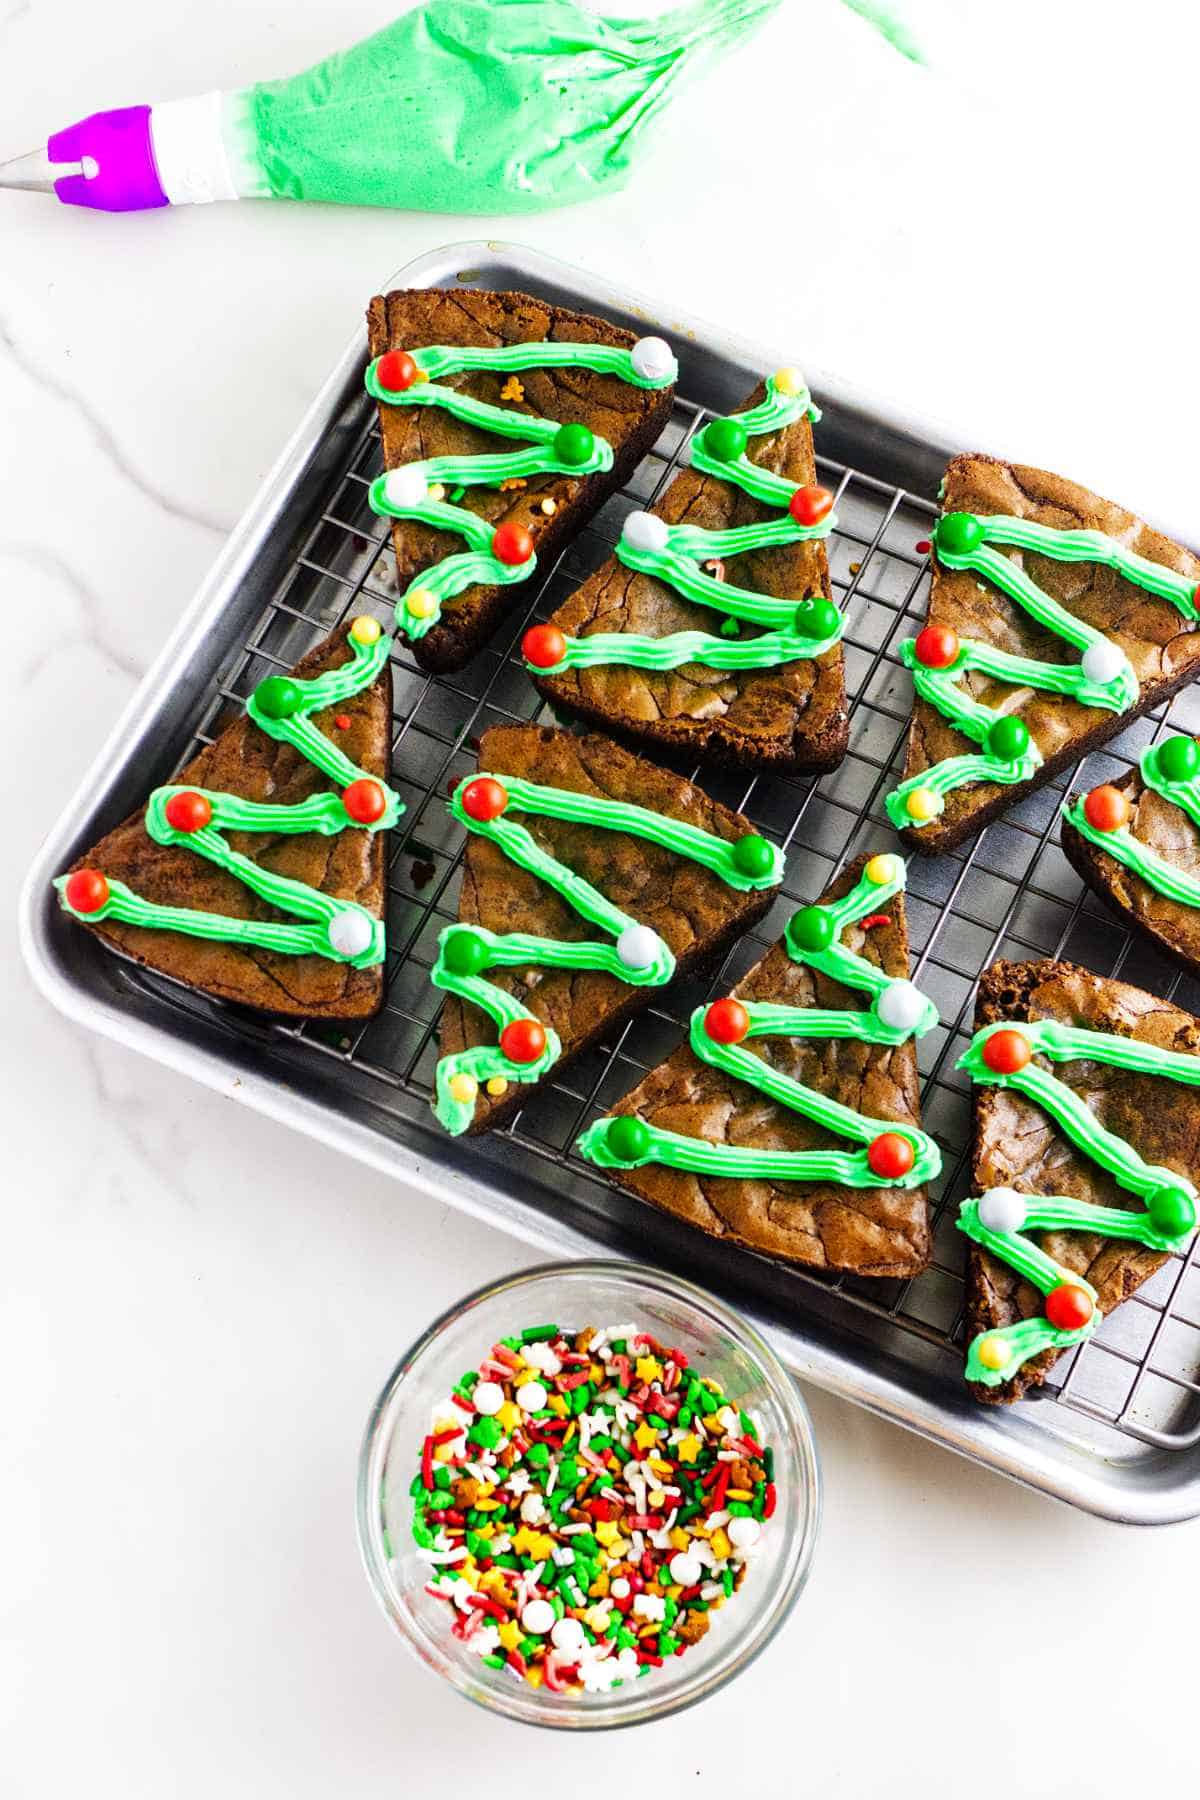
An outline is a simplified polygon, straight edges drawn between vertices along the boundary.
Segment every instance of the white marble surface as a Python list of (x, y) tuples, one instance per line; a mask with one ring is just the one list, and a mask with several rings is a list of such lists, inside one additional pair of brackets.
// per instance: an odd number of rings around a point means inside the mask
[[(647, 1792), (961, 1793), (1050, 1794), (1188, 1790), (1198, 1770), (1193, 1712), (1200, 1525), (1140, 1535), (1068, 1513), (814, 1392), (827, 1479), (827, 1522), (812, 1584), (781, 1639), (745, 1681), (692, 1714), (604, 1747), (527, 1736), (471, 1712), (403, 1656), (364, 1590), (351, 1530), (354, 1462), (363, 1415), (397, 1352), (436, 1307), (526, 1258), (510, 1241), (54, 1017), (11, 953), (3, 965), (6, 1206), (0, 1269), (0, 1532), (0, 1780), (17, 1797), (402, 1794), (444, 1779), (508, 1800), (534, 1785), (581, 1797), (611, 1793), (617, 1768)], [(1197, 415), (1194, 40), (1177, 4), (913, 3), (944, 66), (935, 76), (904, 65), (829, 0), (790, 0), (728, 89), (714, 82), (681, 105), (629, 193), (509, 233), (731, 323), (1033, 459), (1057, 463), (1199, 534), (1194, 480)], [(7, 786), (3, 860), (12, 889), (379, 281), (414, 253), (496, 222), (265, 207), (112, 219), (0, 194), (0, 572), (8, 616), (2, 682)], [(88, 109), (281, 73), (386, 19), (388, 2), (149, 0), (0, 0), (0, 158)]]

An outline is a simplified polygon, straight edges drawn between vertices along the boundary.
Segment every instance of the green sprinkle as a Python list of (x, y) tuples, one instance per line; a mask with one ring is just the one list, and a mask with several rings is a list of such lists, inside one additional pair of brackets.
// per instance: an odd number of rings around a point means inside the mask
[(494, 1417), (486, 1416), (478, 1419), (468, 1433), (469, 1441), (485, 1449), (494, 1449), (499, 1443), (503, 1435), (502, 1428)]
[(638, 1641), (636, 1635), (622, 1624), (617, 1632), (617, 1643), (620, 1648), (636, 1648)]
[(677, 1423), (682, 1427), (686, 1427), (691, 1424), (694, 1414), (692, 1407), (688, 1404), (681, 1407), (677, 1416)]
[(588, 1446), (589, 1450), (596, 1454), (606, 1451), (612, 1447), (612, 1438), (604, 1432), (591, 1437)]
[(758, 1431), (753, 1421), (744, 1410), (739, 1410), (739, 1417), (741, 1428), (744, 1435), (756, 1443), (758, 1442)]
[(565, 1455), (559, 1465), (559, 1482), (563, 1483), (572, 1488), (578, 1484), (580, 1477), (580, 1466), (577, 1460), (571, 1455)]
[(519, 1336), (508, 1336), (499, 1340), (502, 1346), (514, 1352), (520, 1349), (522, 1340)]
[(505, 1552), (493, 1557), (494, 1564), (500, 1567), (516, 1571), (521, 1566), (518, 1557), (513, 1552)]
[(547, 1466), (550, 1459), (549, 1449), (544, 1443), (534, 1442), (526, 1452), (524, 1460), (533, 1467), (540, 1468)]
[(727, 1509), (731, 1516), (747, 1517), (752, 1515), (753, 1508), (747, 1503), (738, 1501), (727, 1502)]
[(451, 1487), (451, 1472), (445, 1465), (439, 1465), (435, 1470), (434, 1480), (436, 1489), (447, 1490)]
[(767, 1482), (773, 1482), (775, 1477), (775, 1460), (773, 1448), (769, 1446), (764, 1448), (762, 1458)]
[(520, 1343), (523, 1345), (556, 1339), (559, 1334), (559, 1328), (552, 1324), (530, 1328), (522, 1332), (520, 1336)]
[(658, 1639), (658, 1655), (664, 1658), (674, 1654), (679, 1646), (680, 1640), (672, 1634), (667, 1632), (661, 1632)]
[(607, 1638), (618, 1637), (621, 1630), (621, 1615), (614, 1611), (608, 1617), (603, 1628), (603, 1635)]
[(415, 1543), (422, 1548), (432, 1548), (434, 1541), (434, 1533), (418, 1518), (414, 1517), (412, 1524), (412, 1535)]
[(732, 1596), (734, 1585), (734, 1578), (732, 1569), (727, 1569), (723, 1572), (722, 1579), (722, 1583), (726, 1597)]
[(571, 1414), (577, 1416), (586, 1410), (590, 1404), (594, 1391), (590, 1382), (585, 1382), (571, 1392), (569, 1405)]
[(464, 498), (466, 491), (465, 487), (461, 486), (457, 486), (449, 493), (449, 499), (451, 503), (457, 503)]
[(626, 1354), (627, 1348), (627, 1341), (623, 1339), (611, 1341), (610, 1348), (612, 1354), (620, 1356)]
[(667, 1596), (664, 1602), (664, 1622), (667, 1627), (671, 1626), (677, 1617), (679, 1608), (677, 1601)]
[(490, 1540), (482, 1537), (476, 1531), (468, 1529), (466, 1536), (466, 1542), (469, 1553), (477, 1558), (486, 1558), (490, 1556)]
[(652, 1413), (646, 1415), (648, 1422), (660, 1431), (670, 1430), (669, 1422), (656, 1414)]
[(503, 1668), (506, 1664), (506, 1658), (498, 1654), (492, 1653), (481, 1658), (482, 1662), (487, 1666), (495, 1669)]
[(589, 1530), (573, 1534), (572, 1547), (576, 1553), (581, 1553), (587, 1557), (595, 1557), (599, 1551), (599, 1545), (595, 1536)]
[(541, 1640), (533, 1637), (525, 1637), (520, 1640), (518, 1647), (520, 1654), (527, 1660), (535, 1654), (542, 1646)]

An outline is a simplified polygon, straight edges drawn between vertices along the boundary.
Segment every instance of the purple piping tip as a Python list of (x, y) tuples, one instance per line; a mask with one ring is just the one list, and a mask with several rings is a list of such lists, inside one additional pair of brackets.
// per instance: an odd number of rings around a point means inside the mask
[(93, 175), (73, 174), (55, 180), (55, 193), (64, 203), (113, 212), (144, 210), (169, 205), (155, 163), (150, 129), (151, 109), (147, 105), (97, 112), (49, 137), (46, 151), (51, 163), (94, 163), (96, 171)]

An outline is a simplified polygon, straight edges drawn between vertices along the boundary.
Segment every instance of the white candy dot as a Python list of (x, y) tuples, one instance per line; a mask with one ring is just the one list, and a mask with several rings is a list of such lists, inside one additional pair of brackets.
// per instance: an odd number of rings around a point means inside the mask
[(657, 959), (662, 949), (662, 942), (657, 933), (645, 926), (633, 925), (621, 932), (616, 944), (617, 957), (625, 967), (638, 970), (650, 967)]
[(550, 1631), (551, 1640), (555, 1647), (564, 1651), (575, 1651), (582, 1647), (586, 1640), (584, 1628), (580, 1621), (572, 1617), (565, 1617), (556, 1620)]
[(547, 1402), (547, 1389), (538, 1381), (527, 1381), (517, 1389), (515, 1397), (518, 1405), (527, 1412), (535, 1412), (545, 1407)]
[(988, 1230), (999, 1233), (1011, 1233), (1020, 1231), (1024, 1225), (1027, 1212), (1026, 1198), (1013, 1188), (1001, 1186), (989, 1190), (980, 1196), (977, 1209), (980, 1223)]
[(477, 1412), (484, 1416), (495, 1415), (504, 1403), (504, 1391), (498, 1383), (490, 1381), (481, 1381), (476, 1384), (471, 1395), (472, 1402)]
[(556, 1613), (550, 1602), (536, 1597), (527, 1603), (520, 1615), (522, 1628), (531, 1635), (544, 1635), (551, 1630), (556, 1622)]
[(921, 1020), (925, 1010), (924, 999), (919, 989), (907, 980), (897, 979), (879, 994), (875, 1002), (875, 1011), (881, 1023), (894, 1030), (913, 1030)]
[(649, 552), (658, 552), (664, 550), (669, 540), (669, 528), (665, 521), (650, 513), (642, 511), (631, 513), (624, 522), (622, 535), (623, 541), (634, 550)]
[(698, 1559), (686, 1552), (680, 1551), (672, 1557), (669, 1565), (672, 1581), (684, 1587), (689, 1587), (698, 1583), (703, 1575), (702, 1566)]
[(761, 1534), (760, 1523), (754, 1517), (738, 1515), (730, 1519), (726, 1531), (731, 1543), (737, 1548), (745, 1550), (755, 1546)]
[(637, 341), (632, 348), (630, 355), (633, 369), (642, 379), (652, 380), (661, 379), (673, 373), (675, 366), (675, 358), (670, 346), (662, 337), (648, 336)]
[(411, 508), (421, 505), (428, 497), (428, 487), (424, 475), (413, 465), (389, 471), (385, 478), (384, 491), (388, 503), (399, 508)]
[(621, 1576), (611, 1580), (609, 1592), (615, 1599), (622, 1599), (628, 1597), (630, 1590), (629, 1580)]
[(328, 937), (330, 945), (338, 955), (348, 957), (358, 956), (370, 947), (374, 934), (371, 920), (364, 914), (356, 911), (347, 911), (336, 914), (328, 926)]
[(1099, 684), (1106, 684), (1117, 678), (1126, 666), (1126, 657), (1119, 647), (1106, 639), (1088, 647), (1083, 653), (1080, 666), (1084, 675), (1089, 681)]

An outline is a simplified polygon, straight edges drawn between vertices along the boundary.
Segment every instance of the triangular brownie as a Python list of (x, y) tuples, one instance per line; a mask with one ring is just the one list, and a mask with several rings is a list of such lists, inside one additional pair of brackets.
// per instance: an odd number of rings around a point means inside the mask
[(818, 904), (795, 913), (785, 934), (729, 995), (694, 1014), (689, 1045), (681, 1046), (585, 1134), (578, 1147), (635, 1193), (722, 1240), (795, 1263), (877, 1277), (905, 1277), (919, 1272), (929, 1260), (930, 1236), (925, 1182), (941, 1169), (938, 1148), (920, 1129), (919, 1081), (914, 1039), (936, 1024), (937, 1010), (910, 982), (902, 858), (881, 854), (857, 859), (829, 887)]
[(1194, 1228), (1197, 1124), (1200, 1119), (1200, 1020), (1128, 984), (1062, 962), (992, 964), (979, 983), (973, 1043), (960, 1062), (976, 1084), (972, 1197), (961, 1204), (959, 1224), (971, 1240), (967, 1280), (967, 1377), (977, 1400), (1008, 1404), (1042, 1383), (1062, 1352), (1092, 1335), (1106, 1315), (1160, 1268), (1170, 1250), (1185, 1248)]
[[(396, 616), (420, 665), (431, 671), (457, 670), (476, 654), (505, 616), (532, 601), (528, 580), (535, 566), (543, 570), (631, 473), (670, 417), (676, 364), (669, 346), (657, 337), (638, 338), (606, 321), (516, 292), (396, 290), (370, 301), (368, 389), (379, 402), (385, 469), (397, 473), (372, 484), (374, 509), (391, 518), (400, 594)], [(479, 353), (455, 357), (455, 348)]]
[(946, 851), (1192, 679), (1200, 665), (1196, 596), (1200, 559), (1117, 505), (1057, 475), (979, 455), (962, 455), (950, 462), (943, 486), (943, 514), (934, 532), (934, 566), (926, 629), (900, 648), (917, 686), (902, 783), (887, 799), (888, 814), (914, 847), (931, 855)]
[(1139, 766), (1114, 784), (1107, 784), (1070, 798), (1061, 825), (1062, 849), (1082, 879), (1128, 923), (1194, 974), (1200, 974), (1200, 744), (1190, 737), (1173, 737), (1143, 750)]
[(389, 641), (374, 619), (363, 617), (320, 643), (287, 675), (269, 676), (255, 691), (245, 712), (190, 761), (169, 787), (157, 789), (148, 804), (98, 841), (57, 884), (64, 909), (131, 960), (214, 997), (293, 1017), (337, 1020), (366, 1017), (379, 1008), (383, 987), (386, 828), (403, 809), (385, 782), (390, 756), (391, 696)]
[(453, 1133), (493, 1128), (526, 1101), (529, 1085), (555, 1072), (653, 999), (668, 979), (729, 948), (769, 907), (782, 874), (783, 856), (740, 815), (717, 803), (690, 782), (643, 761), (604, 737), (526, 725), (494, 727), (479, 742), (479, 774), (460, 782), (451, 800), (452, 813), (468, 830), (457, 923), (441, 932), (433, 981), (446, 991), (434, 1101), (439, 1119)]
[(832, 602), (824, 537), (834, 523), (829, 493), (817, 486), (808, 392), (796, 370), (781, 370), (753, 391), (741, 412), (708, 423), (693, 446), (692, 466), (677, 475), (653, 511), (627, 519), (619, 549), (542, 625), (525, 634), (527, 664), (550, 703), (639, 745), (678, 751), (708, 764), (820, 772), (836, 767), (846, 752), (848, 732), (840, 617)]

